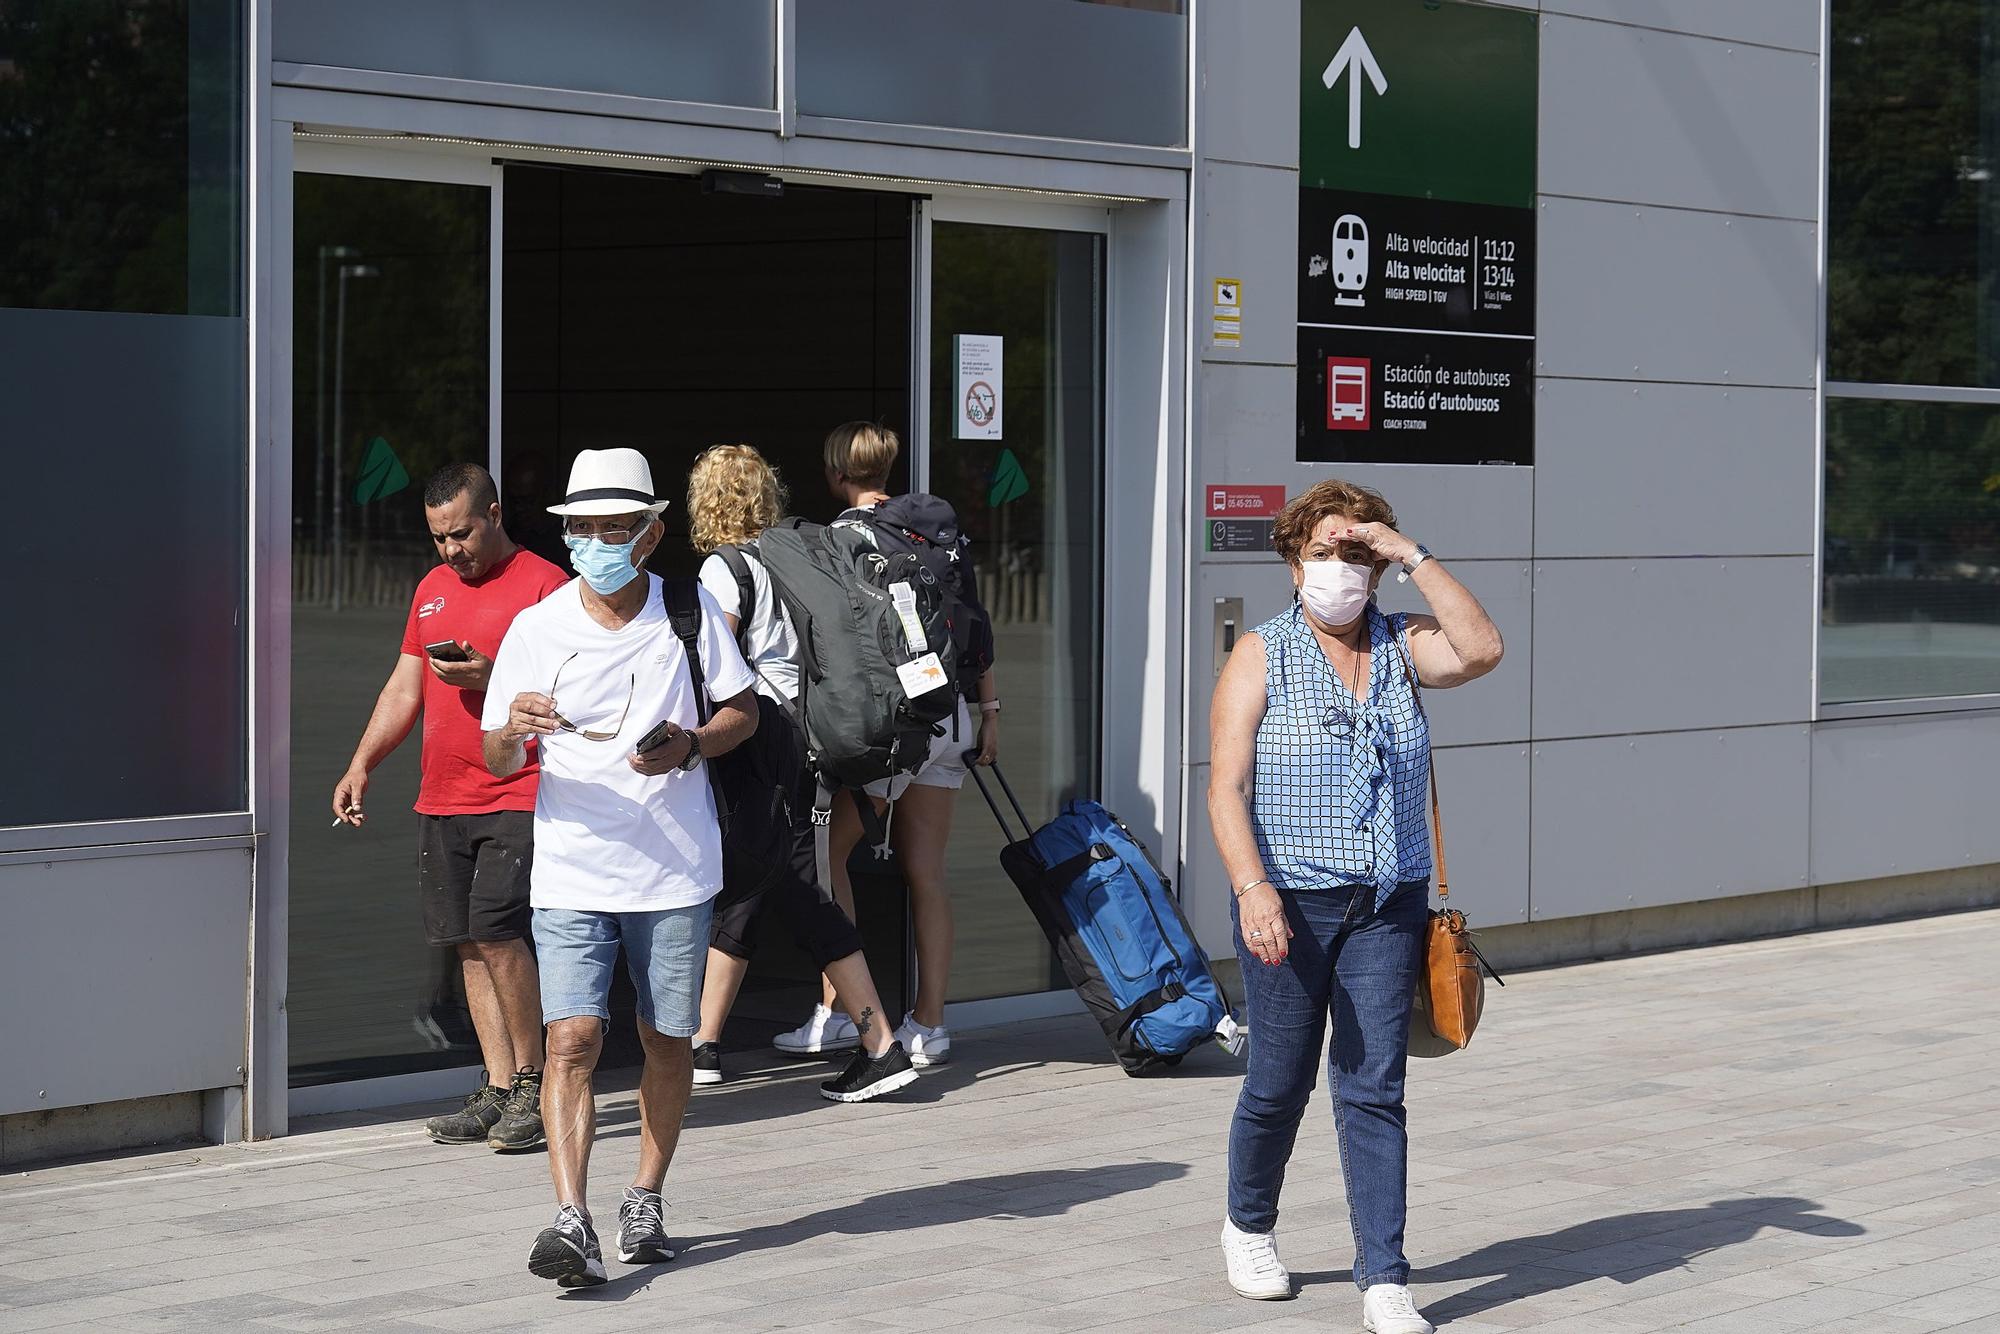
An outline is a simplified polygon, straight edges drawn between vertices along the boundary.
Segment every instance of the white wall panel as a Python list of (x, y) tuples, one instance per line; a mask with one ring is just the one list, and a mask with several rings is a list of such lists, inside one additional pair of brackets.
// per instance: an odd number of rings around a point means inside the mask
[[(1234, 957), (1233, 927), (1230, 914), (1231, 887), (1214, 842), (1208, 811), (1210, 768), (1204, 763), (1189, 771), (1189, 806), (1185, 824), (1188, 834), (1180, 886), (1182, 906), (1203, 950), (1214, 960)], [(1240, 1005), (1242, 997), (1232, 996)]]
[(1258, 0), (1254, 4), (1204, 5), (1199, 8), (1200, 26), (1197, 49), (1201, 67), (1196, 94), (1200, 147), (1204, 158), (1296, 168), (1299, 160), (1298, 78), (1274, 77), (1275, 71), (1296, 71), (1300, 63), (1300, 0)]
[[(1204, 163), (1201, 196), (1203, 223), (1197, 232), (1196, 314), (1196, 346), (1201, 357), (1217, 361), (1247, 361), (1290, 365), (1296, 362), (1298, 178), (1295, 170), (1211, 161)], [(1211, 347), (1210, 303), (1216, 278), (1233, 278), (1242, 284), (1241, 346), (1234, 348)]]
[(1544, 13), (1576, 15), (1671, 31), (1785, 47), (1801, 51), (1817, 51), (1819, 40), (1819, 19), (1822, 0), (1540, 0)]
[(1546, 199), (1540, 211), (1538, 368), (1546, 375), (1811, 387), (1815, 377), (1816, 243), (1812, 224), (1566, 199)]
[(1541, 742), (1532, 746), (1532, 918), (1539, 920), (1799, 887), (1807, 883), (1809, 728), (1794, 726)]
[(1530, 751), (1525, 745), (1444, 748), (1434, 751), (1452, 904), (1466, 913), (1476, 928), (1527, 921), (1530, 891)]
[(1536, 655), (1533, 698), (1535, 737), (1546, 738), (1807, 721), (1810, 716), (1814, 601), (1811, 559), (1801, 558), (1539, 561), (1535, 565), (1534, 632)]
[(249, 849), (0, 861), (0, 919), (7, 924), (0, 948), (0, 1015), (7, 1016), (6, 1060), (0, 1062), (0, 1115), (240, 1085), (243, 1081), (251, 864)]
[(1816, 727), (1812, 747), (1811, 873), (1815, 883), (1833, 883), (2000, 862), (2000, 821), (1994, 818), (1994, 793), (2000, 789), (2000, 713), (1988, 712), (1829, 722)]
[(1817, 216), (1820, 94), (1817, 60), (1809, 54), (1704, 39), (1615, 24), (1556, 17), (1543, 22), (1541, 47), (1539, 179), (1542, 192), (1804, 219)]
[(1498, 465), (1473, 467), (1437, 465), (1327, 464), (1305, 466), (1308, 482), (1334, 475), (1380, 491), (1395, 509), (1399, 528), (1434, 551), (1440, 558), (1462, 560), (1526, 560), (1533, 554), (1533, 510), (1538, 471), (1532, 468)]
[(1537, 467), (1535, 471), (1535, 555), (1542, 556), (1810, 555), (1815, 546), (1816, 414), (1814, 394), (1804, 390), (1543, 379), (1537, 385)]

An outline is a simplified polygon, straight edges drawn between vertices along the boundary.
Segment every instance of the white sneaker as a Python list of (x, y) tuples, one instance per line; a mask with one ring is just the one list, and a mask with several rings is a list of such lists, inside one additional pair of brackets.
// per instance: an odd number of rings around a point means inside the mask
[(1408, 1288), (1403, 1285), (1377, 1283), (1363, 1291), (1364, 1329), (1371, 1334), (1434, 1334), (1434, 1326), (1419, 1313)]
[(951, 1041), (948, 1028), (941, 1024), (933, 1028), (915, 1022), (913, 1014), (907, 1014), (895, 1033), (895, 1040), (902, 1042), (913, 1066), (924, 1067), (947, 1063), (950, 1059)]
[(1278, 1257), (1274, 1234), (1247, 1232), (1239, 1228), (1226, 1216), (1220, 1237), (1230, 1284), (1239, 1295), (1254, 1300), (1286, 1300), (1294, 1296), (1290, 1275)]
[(845, 1014), (834, 1011), (822, 1003), (815, 1006), (812, 1016), (799, 1028), (778, 1035), (773, 1041), (774, 1048), (784, 1054), (799, 1056), (816, 1055), (853, 1049), (859, 1046), (859, 1035), (851, 1019)]

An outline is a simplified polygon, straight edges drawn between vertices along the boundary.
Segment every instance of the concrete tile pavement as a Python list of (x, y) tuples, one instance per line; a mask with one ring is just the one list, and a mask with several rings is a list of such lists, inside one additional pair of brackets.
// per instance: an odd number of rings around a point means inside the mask
[[(961, 1036), (960, 1057), (897, 1100), (840, 1108), (814, 1095), (823, 1068), (738, 1058), (732, 1083), (697, 1095), (667, 1193), (682, 1259), (651, 1271), (617, 1266), (606, 1288), (564, 1296), (524, 1273), (526, 1246), (551, 1215), (543, 1160), (431, 1146), (419, 1128), (430, 1107), (307, 1122), (285, 1141), (102, 1160), (0, 1177), (0, 1330), (278, 1330), (722, 1330), (1314, 1330), (1358, 1328), (1347, 1217), (1330, 1117), (1314, 1105), (1289, 1173), (1280, 1244), (1302, 1287), (1295, 1303), (1245, 1303), (1222, 1283), (1217, 1248), (1226, 1128), (1240, 1066), (1218, 1050), (1197, 1054), (1170, 1078), (1127, 1080), (1083, 1021), (1058, 1020)], [(1751, 1330), (2000, 1331), (2000, 1057), (1990, 1000), (2000, 913), (1981, 913), (1526, 973), (1492, 995), (1480, 1039), (1468, 1053), (1412, 1067), (1411, 1253), (1419, 1302), (1454, 1334)], [(636, 1156), (633, 1095), (614, 1075), (602, 1094), (594, 1203), (606, 1221)]]

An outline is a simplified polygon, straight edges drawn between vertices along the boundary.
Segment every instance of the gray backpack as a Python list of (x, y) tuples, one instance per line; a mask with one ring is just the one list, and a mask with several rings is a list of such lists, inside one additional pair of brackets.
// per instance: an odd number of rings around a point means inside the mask
[(882, 554), (856, 525), (822, 525), (792, 518), (762, 534), (755, 545), (776, 595), (788, 613), (801, 646), (800, 711), (808, 764), (825, 788), (856, 788), (899, 773), (913, 772), (927, 761), (931, 742), (951, 724), (959, 695), (956, 660), (944, 593), (933, 574), (913, 554)]

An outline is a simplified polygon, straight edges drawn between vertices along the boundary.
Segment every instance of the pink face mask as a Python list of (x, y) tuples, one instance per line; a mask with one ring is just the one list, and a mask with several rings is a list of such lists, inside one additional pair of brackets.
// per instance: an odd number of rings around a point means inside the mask
[(1341, 628), (1353, 623), (1362, 613), (1368, 600), (1373, 572), (1372, 565), (1350, 563), (1336, 559), (1302, 562), (1303, 580), (1299, 590), (1302, 602), (1315, 619), (1330, 628)]

